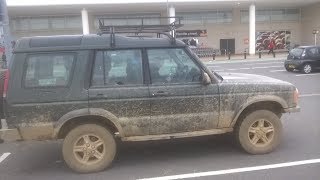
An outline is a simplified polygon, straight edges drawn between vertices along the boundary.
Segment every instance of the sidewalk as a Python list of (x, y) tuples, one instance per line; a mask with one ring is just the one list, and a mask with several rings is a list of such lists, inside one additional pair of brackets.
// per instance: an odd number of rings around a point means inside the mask
[(222, 62), (226, 63), (227, 62), (237, 62), (244, 61), (242, 62), (253, 61), (260, 61), (277, 60), (285, 60), (287, 57), (288, 53), (276, 53), (276, 57), (272, 57), (274, 56), (271, 54), (269, 54), (269, 55), (265, 53), (266, 54), (262, 54), (261, 58), (259, 58), (259, 55), (247, 55), (246, 59), (244, 59), (244, 55), (231, 55), (231, 57), (229, 61), (228, 56), (216, 56), (215, 60), (214, 61), (212, 57), (199, 58), (205, 63)]

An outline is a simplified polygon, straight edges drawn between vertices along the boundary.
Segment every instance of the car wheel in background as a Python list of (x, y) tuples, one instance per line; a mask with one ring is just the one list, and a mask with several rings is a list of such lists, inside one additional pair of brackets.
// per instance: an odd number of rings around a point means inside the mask
[(312, 70), (312, 66), (309, 64), (304, 64), (302, 68), (302, 72), (306, 74), (307, 74), (311, 73), (313, 69)]

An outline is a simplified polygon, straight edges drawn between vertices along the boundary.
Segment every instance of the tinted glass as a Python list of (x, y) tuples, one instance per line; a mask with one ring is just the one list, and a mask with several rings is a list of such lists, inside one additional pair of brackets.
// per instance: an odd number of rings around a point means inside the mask
[(28, 56), (27, 61), (27, 66), (25, 78), (25, 87), (35, 87), (66, 86), (70, 79), (73, 62), (75, 57), (74, 54), (60, 54), (54, 53), (56, 54), (37, 54)]
[(96, 55), (94, 68), (93, 72), (92, 83), (90, 83), (94, 86), (115, 85), (132, 85), (143, 84), (142, 61), (141, 50), (116, 50), (114, 51), (97, 51)]
[(319, 49), (316, 47), (312, 48), (311, 47), (308, 51), (308, 55), (312, 57), (318, 57), (319, 55)]
[(296, 57), (300, 57), (302, 54), (304, 50), (303, 48), (296, 48), (294, 49), (293, 49), (290, 51), (290, 55), (292, 55)]
[(183, 49), (153, 49), (148, 51), (149, 66), (150, 68), (151, 80), (153, 84), (161, 84), (165, 83), (169, 84), (178, 83), (185, 83), (198, 82), (200, 81), (201, 73), (200, 69), (198, 67)]

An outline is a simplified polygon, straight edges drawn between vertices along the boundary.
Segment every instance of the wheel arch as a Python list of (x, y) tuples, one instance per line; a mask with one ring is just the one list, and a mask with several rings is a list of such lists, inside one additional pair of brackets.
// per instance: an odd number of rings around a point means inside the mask
[(287, 102), (283, 99), (277, 96), (266, 96), (262, 95), (264, 96), (257, 96), (249, 99), (245, 104), (241, 106), (237, 112), (238, 112), (233, 119), (231, 125), (231, 127), (235, 127), (233, 126), (242, 119), (246, 114), (255, 110), (259, 110), (264, 109), (269, 110), (276, 113), (279, 116), (283, 113), (285, 108), (288, 108), (288, 106)]
[(120, 137), (123, 137), (123, 133), (122, 128), (119, 122), (117, 117), (108, 111), (98, 108), (91, 108), (87, 109), (81, 109), (72, 111), (62, 116), (54, 125), (54, 132), (53, 137), (57, 139), (63, 138), (70, 129), (76, 125), (84, 124), (85, 123), (89, 122), (98, 123), (107, 126), (114, 133), (118, 132)]

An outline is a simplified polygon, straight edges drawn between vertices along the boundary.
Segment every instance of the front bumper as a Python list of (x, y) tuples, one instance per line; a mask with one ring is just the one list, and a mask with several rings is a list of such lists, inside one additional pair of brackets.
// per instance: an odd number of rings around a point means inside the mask
[(284, 66), (289, 69), (299, 69), (300, 68), (302, 63), (299, 61), (285, 61)]
[(288, 108), (284, 109), (284, 111), (285, 113), (289, 113), (300, 112), (301, 108), (298, 106), (296, 107)]

